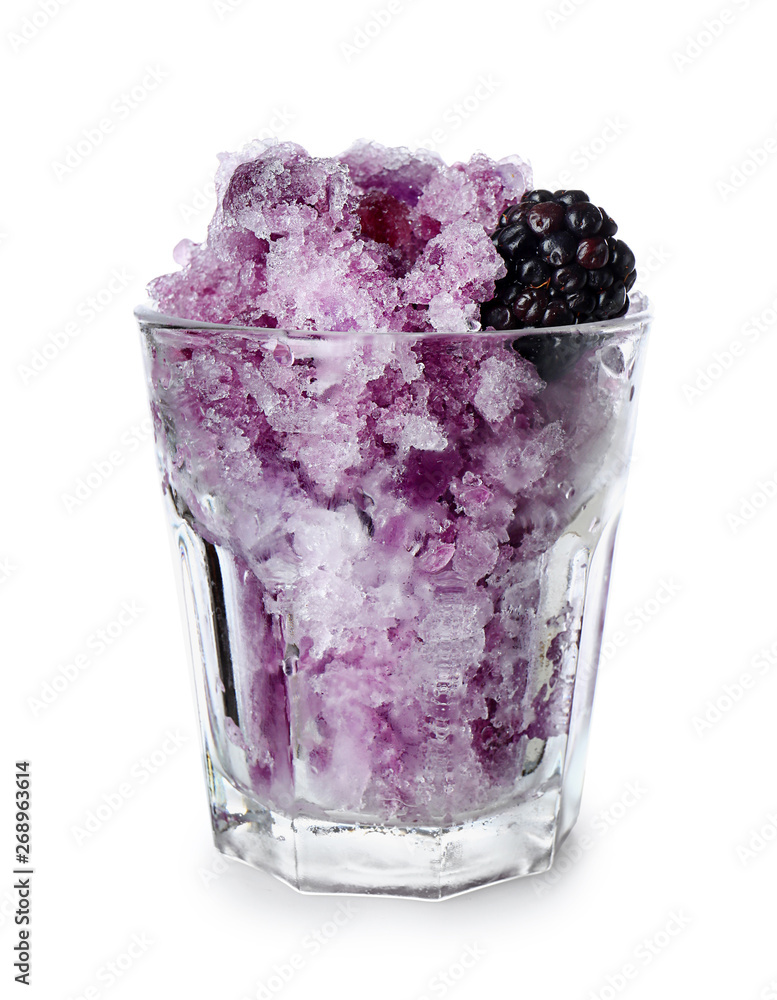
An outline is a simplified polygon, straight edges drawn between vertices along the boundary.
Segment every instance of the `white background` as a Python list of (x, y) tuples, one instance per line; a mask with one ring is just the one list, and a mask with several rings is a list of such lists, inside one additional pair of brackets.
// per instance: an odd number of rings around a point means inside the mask
[[(535, 2), (401, 0), (377, 35), (367, 23), (388, 1), (274, 3), (198, 0), (47, 0), (50, 18), (34, 0), (7, 0), (1, 15), (3, 135), (0, 267), (4, 288), (3, 465), (0, 602), (7, 688), (2, 701), (0, 979), (3, 994), (58, 998), (325, 996), (602, 998), (695, 997), (764, 1000), (777, 996), (774, 944), (777, 865), (775, 544), (777, 517), (774, 389), (777, 366), (775, 8), (768, 2), (577, 0)], [(581, 186), (612, 213), (635, 252), (655, 313), (635, 457), (618, 547), (582, 814), (554, 875), (515, 881), (440, 903), (356, 898), (347, 914), (333, 897), (303, 897), (268, 876), (220, 858), (212, 848), (188, 668), (148, 426), (139, 345), (132, 314), (148, 279), (173, 267), (171, 249), (181, 237), (202, 238), (212, 205), (206, 192), (217, 152), (274, 130), (320, 155), (338, 153), (359, 136), (410, 146), (428, 140), (436, 128), (446, 160), (516, 152), (532, 160), (538, 186)], [(33, 988), (25, 993), (12, 980), (13, 760), (29, 756), (33, 771)], [(99, 805), (118, 796), (122, 806), (92, 834), (78, 834)], [(97, 465), (86, 500), (67, 501)], [(101, 648), (100, 629), (117, 636)]]

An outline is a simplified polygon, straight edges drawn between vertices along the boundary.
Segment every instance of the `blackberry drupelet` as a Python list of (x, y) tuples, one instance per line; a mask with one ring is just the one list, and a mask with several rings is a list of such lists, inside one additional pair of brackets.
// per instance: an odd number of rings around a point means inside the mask
[[(558, 191), (539, 189), (526, 192), (520, 202), (505, 210), (491, 239), (507, 265), (508, 275), (496, 282), (496, 297), (481, 306), (481, 327), (504, 330), (575, 325), (621, 317), (629, 308), (628, 293), (636, 281), (635, 255), (623, 241), (615, 238), (618, 226), (605, 211), (591, 203), (586, 193), (580, 190)], [(514, 341), (513, 348), (535, 364), (541, 377), (547, 381), (561, 377), (575, 362), (584, 348), (585, 338), (581, 335), (526, 335)]]

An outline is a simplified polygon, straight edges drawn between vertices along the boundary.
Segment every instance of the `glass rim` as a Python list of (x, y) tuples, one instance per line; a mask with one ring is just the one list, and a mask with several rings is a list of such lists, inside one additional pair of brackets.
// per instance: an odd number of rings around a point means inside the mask
[(403, 331), (354, 330), (346, 331), (276, 328), (207, 322), (161, 313), (148, 303), (135, 307), (134, 314), (140, 326), (164, 330), (238, 335), (266, 339), (281, 337), (307, 339), (326, 336), (363, 339), (375, 337), (394, 337), (424, 339), (451, 337), (464, 338), (485, 336), (512, 339), (530, 335), (554, 336), (583, 334), (598, 335), (610, 332), (627, 332), (641, 326), (647, 327), (653, 318), (649, 301), (644, 294), (637, 292), (632, 297), (632, 308), (619, 318), (576, 324), (547, 327), (528, 327), (515, 330), (481, 330), (421, 331), (417, 332)]

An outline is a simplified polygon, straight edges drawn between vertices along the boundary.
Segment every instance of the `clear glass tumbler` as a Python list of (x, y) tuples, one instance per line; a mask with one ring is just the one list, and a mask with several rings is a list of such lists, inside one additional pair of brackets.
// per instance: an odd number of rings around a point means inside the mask
[(439, 898), (498, 881), (545, 870), (577, 817), (612, 555), (630, 454), (649, 314), (640, 296), (620, 320), (537, 332), (423, 334), (290, 331), (211, 325), (138, 310), (164, 494), (179, 560), (197, 690), (213, 829), (218, 848), (304, 891), (364, 893)]

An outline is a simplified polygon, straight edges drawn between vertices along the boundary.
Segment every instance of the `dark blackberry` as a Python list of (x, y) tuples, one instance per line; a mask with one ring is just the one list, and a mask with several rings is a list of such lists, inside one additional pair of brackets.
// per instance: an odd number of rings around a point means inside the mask
[(549, 298), (547, 290), (539, 288), (529, 288), (519, 294), (512, 305), (512, 313), (520, 325), (531, 326), (539, 326), (548, 306)]
[(586, 289), (581, 291), (573, 292), (567, 296), (566, 300), (568, 306), (577, 317), (590, 317), (596, 308), (599, 297), (589, 290)]
[(492, 301), (481, 308), (481, 319), (484, 325), (490, 326), (497, 330), (506, 330), (511, 328), (512, 322), (512, 315), (510, 309), (505, 305), (498, 301)]
[(610, 245), (610, 270), (620, 278), (624, 278), (634, 270), (636, 262), (634, 254), (628, 246), (621, 240), (611, 240)]
[(580, 290), (586, 285), (587, 277), (587, 273), (583, 268), (576, 264), (559, 267), (552, 275), (551, 280), (551, 285), (564, 293), (571, 293)]
[(522, 204), (517, 204), (509, 207), (504, 211), (500, 217), (499, 223), (500, 227), (505, 226), (515, 219), (522, 211)]
[(602, 225), (599, 231), (599, 235), (606, 237), (612, 237), (617, 233), (618, 229), (617, 225), (602, 208), (599, 209), (603, 220)]
[(589, 202), (588, 194), (580, 190), (560, 190), (555, 192), (553, 196), (554, 200), (563, 205), (568, 206), (578, 203)]
[(526, 213), (525, 218), (530, 229), (538, 235), (545, 235), (561, 229), (565, 220), (565, 211), (563, 206), (555, 202), (543, 202), (532, 206)]
[[(540, 189), (527, 192), (518, 204), (506, 207), (491, 240), (508, 266), (508, 274), (496, 282), (495, 298), (481, 306), (481, 323), (484, 329), (511, 330), (584, 324), (622, 316), (629, 308), (628, 293), (636, 281), (635, 256), (622, 240), (614, 238), (618, 227), (605, 210), (596, 206), (582, 190), (555, 191)], [(547, 381), (567, 373), (585, 348), (586, 338), (581, 334), (523, 336), (514, 341), (513, 348), (535, 364), (541, 377)]]
[(500, 232), (496, 239), (496, 248), (505, 259), (510, 261), (529, 258), (537, 251), (537, 237), (521, 222), (511, 222)]
[(563, 266), (573, 260), (577, 247), (577, 243), (572, 233), (561, 231), (545, 237), (539, 242), (538, 254), (541, 260), (555, 267)]
[(565, 217), (566, 225), (569, 231), (580, 237), (586, 237), (596, 235), (602, 227), (603, 219), (601, 211), (595, 206), (589, 202), (577, 202), (566, 209)]
[(513, 348), (523, 357), (534, 364), (540, 377), (546, 382), (557, 380), (572, 369), (585, 349), (585, 337), (581, 334), (570, 334), (556, 335), (548, 333), (526, 335), (513, 342)]
[(608, 288), (599, 293), (597, 304), (597, 312), (604, 315), (604, 318), (612, 318), (619, 315), (627, 301), (628, 296), (623, 281), (616, 281)]
[(538, 287), (547, 283), (551, 277), (552, 269), (550, 265), (536, 258), (532, 258), (520, 262), (516, 270), (516, 274), (518, 278), (524, 285), (532, 287)]
[(575, 323), (575, 318), (573, 313), (564, 300), (557, 300), (550, 302), (543, 315), (541, 325), (545, 327), (549, 327), (569, 325)]
[(529, 204), (536, 204), (538, 203), (552, 201), (555, 196), (550, 191), (543, 189), (534, 189), (524, 194), (521, 200), (522, 203)]
[(588, 270), (597, 270), (603, 267), (608, 263), (610, 256), (610, 251), (606, 239), (599, 237), (590, 237), (582, 239), (577, 247), (576, 256), (577, 260), (582, 266)]
[(612, 285), (615, 279), (609, 268), (601, 268), (597, 270), (588, 270), (586, 284), (591, 288), (600, 291)]
[(495, 299), (497, 299), (503, 304), (509, 307), (515, 299), (522, 289), (521, 285), (512, 281), (508, 278), (499, 279), (496, 283), (496, 294)]

